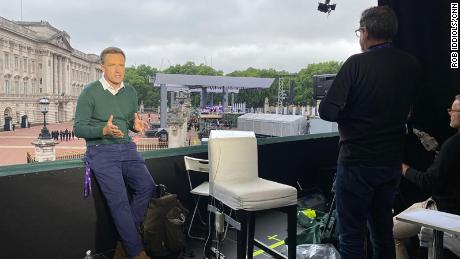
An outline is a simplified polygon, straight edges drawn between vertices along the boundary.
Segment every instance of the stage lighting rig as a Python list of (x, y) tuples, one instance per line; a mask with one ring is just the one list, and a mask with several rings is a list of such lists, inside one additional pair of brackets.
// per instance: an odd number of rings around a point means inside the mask
[(330, 0), (325, 0), (325, 2), (323, 3), (319, 2), (318, 5), (318, 11), (330, 14), (331, 11), (335, 10), (336, 6), (336, 4), (330, 4)]

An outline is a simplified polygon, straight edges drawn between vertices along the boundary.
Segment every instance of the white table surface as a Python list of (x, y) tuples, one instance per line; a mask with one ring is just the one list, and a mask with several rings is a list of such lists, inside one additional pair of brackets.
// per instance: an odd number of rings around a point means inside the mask
[(460, 216), (458, 215), (442, 212), (434, 210), (431, 210), (420, 208), (410, 211), (401, 213), (395, 217), (396, 219), (402, 221), (410, 223), (414, 223), (420, 225), (431, 228), (448, 233), (460, 235)]

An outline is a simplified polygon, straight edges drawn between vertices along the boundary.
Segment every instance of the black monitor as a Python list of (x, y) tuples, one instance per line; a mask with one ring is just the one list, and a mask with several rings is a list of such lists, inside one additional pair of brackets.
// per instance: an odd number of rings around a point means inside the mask
[(331, 86), (336, 74), (323, 74), (321, 75), (313, 75), (313, 99), (318, 100), (322, 99), (326, 96), (327, 92)]

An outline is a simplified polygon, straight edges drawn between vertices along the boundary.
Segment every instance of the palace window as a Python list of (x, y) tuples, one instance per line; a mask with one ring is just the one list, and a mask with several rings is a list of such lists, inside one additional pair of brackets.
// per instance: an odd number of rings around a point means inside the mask
[(19, 93), (19, 81), (17, 80), (15, 80), (14, 87), (14, 92), (12, 93), (17, 94)]
[(23, 83), (23, 93), (25, 94), (29, 94), (28, 89), (28, 83), (29, 82), (25, 81)]
[(5, 95), (9, 94), (9, 80), (5, 79), (4, 84), (4, 93)]
[(31, 88), (31, 93), (35, 95), (36, 94), (37, 94), (36, 84), (36, 80), (32, 80), (31, 82), (31, 86), (32, 90)]
[(8, 69), (9, 69), (9, 63), (10, 65), (9, 59), (9, 55), (6, 51), (4, 54), (4, 60), (5, 68)]
[(14, 66), (15, 70), (17, 70), (19, 69), (19, 60), (18, 56), (15, 56), (15, 68)]

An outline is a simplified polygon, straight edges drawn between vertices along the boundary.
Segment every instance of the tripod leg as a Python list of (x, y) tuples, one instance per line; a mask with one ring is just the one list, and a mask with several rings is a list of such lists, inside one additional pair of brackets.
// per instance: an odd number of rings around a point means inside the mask
[(335, 205), (335, 195), (334, 193), (333, 199), (331, 203), (331, 205), (329, 209), (324, 230), (321, 234), (321, 238), (320, 242), (323, 243), (329, 243), (331, 239), (332, 234), (335, 226), (336, 221), (336, 217), (334, 217), (334, 219), (332, 223), (331, 224), (331, 219), (334, 211)]

